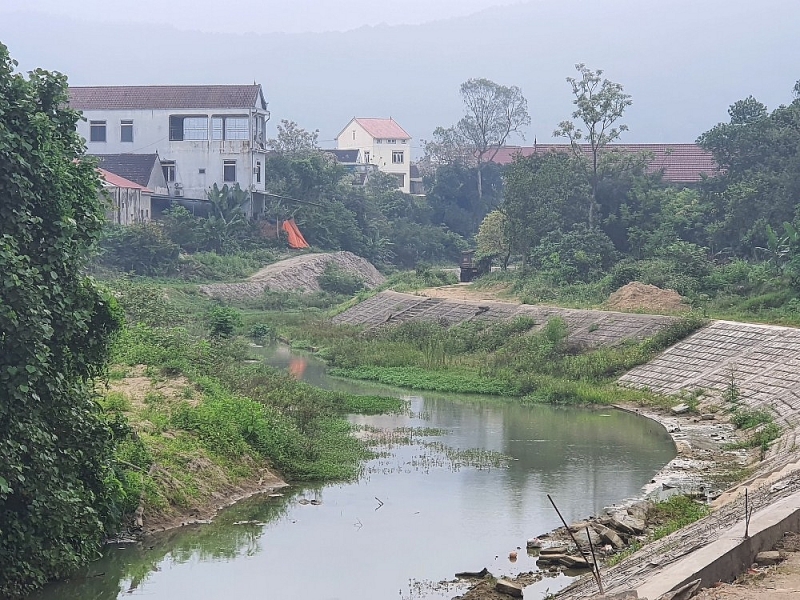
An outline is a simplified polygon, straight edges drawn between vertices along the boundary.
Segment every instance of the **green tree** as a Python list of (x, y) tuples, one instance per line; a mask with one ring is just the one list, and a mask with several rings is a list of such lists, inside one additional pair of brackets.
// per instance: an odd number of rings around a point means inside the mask
[(203, 237), (211, 250), (222, 253), (237, 249), (237, 239), (243, 235), (249, 226), (245, 208), (251, 200), (250, 195), (247, 191), (241, 189), (238, 183), (231, 187), (226, 184), (219, 188), (216, 183), (207, 191), (207, 197), (211, 205), (211, 210), (208, 218), (202, 224)]
[[(575, 65), (580, 77), (566, 77), (575, 98), (572, 103), (577, 107), (572, 114), (573, 121), (565, 120), (560, 123), (554, 132), (554, 136), (567, 138), (571, 145), (573, 156), (581, 167), (585, 178), (591, 188), (588, 216), (589, 225), (594, 227), (599, 188), (602, 180), (612, 172), (619, 172), (634, 158), (626, 154), (603, 152), (607, 145), (618, 140), (621, 134), (628, 129), (627, 125), (617, 123), (623, 116), (625, 109), (632, 104), (630, 95), (624, 93), (623, 87), (619, 84), (602, 78), (603, 70), (592, 71), (582, 63)], [(583, 144), (588, 145), (588, 157), (583, 148)]]
[(498, 209), (487, 214), (480, 226), (476, 236), (477, 252), (477, 259), (499, 260), (503, 271), (507, 269), (511, 254), (511, 247), (508, 229), (508, 220), (505, 214)]
[(83, 144), (75, 129), (80, 114), (68, 109), (66, 77), (36, 69), (27, 79), (14, 71), (16, 64), (0, 44), (0, 309), (0, 574), (0, 597), (19, 598), (50, 579), (63, 577), (98, 554), (102, 537), (119, 517), (111, 467), (112, 435), (94, 398), (93, 379), (102, 372), (107, 359), (110, 340), (119, 326), (117, 306), (83, 274), (103, 228), (105, 207), (99, 198), (100, 185), (94, 166), (83, 158)]
[(755, 256), (755, 248), (768, 246), (767, 224), (776, 230), (794, 219), (800, 197), (800, 97), (787, 106), (781, 106), (769, 113), (765, 106), (751, 97), (733, 103), (729, 110), (730, 122), (718, 124), (699, 138), (698, 143), (713, 154), (722, 172), (704, 185), (704, 199), (712, 216), (708, 229), (711, 244), (718, 248), (729, 248), (735, 254)]
[(296, 122), (283, 119), (277, 127), (278, 134), (276, 138), (268, 140), (268, 144), (272, 149), (281, 154), (291, 156), (318, 150), (318, 140), (319, 130), (315, 130), (310, 132), (300, 127)]
[(441, 155), (447, 152), (452, 153), (460, 160), (468, 156), (470, 162), (476, 165), (477, 188), (479, 200), (483, 198), (483, 188), (482, 175), (486, 163), (491, 161), (499, 150), (513, 134), (517, 134), (524, 139), (521, 129), (531, 122), (527, 107), (527, 102), (518, 86), (503, 86), (484, 78), (468, 80), (460, 85), (460, 94), (467, 114), (452, 128), (437, 128), (434, 132), (434, 140), (430, 148), (430, 154)]
[(426, 177), (426, 200), (431, 209), (431, 222), (445, 226), (462, 236), (469, 237), (475, 235), (481, 222), (490, 211), (498, 206), (502, 195), (501, 167), (493, 163), (485, 165), (483, 177), (483, 197), (479, 198), (474, 183), (476, 175), (475, 168), (453, 163), (440, 166), (431, 174)]
[(584, 198), (589, 194), (585, 183), (576, 175), (574, 163), (567, 154), (549, 153), (542, 156), (518, 157), (504, 171), (504, 200), (500, 209), (507, 218), (507, 230), (512, 254), (522, 255), (524, 268), (530, 250), (539, 243), (550, 232), (561, 229), (568, 230), (576, 223), (586, 219), (579, 207), (585, 206)]

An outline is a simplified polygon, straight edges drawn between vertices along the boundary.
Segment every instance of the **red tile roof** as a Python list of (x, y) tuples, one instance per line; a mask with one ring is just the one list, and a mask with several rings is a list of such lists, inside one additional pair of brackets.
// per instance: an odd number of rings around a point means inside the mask
[(248, 109), (260, 102), (265, 106), (260, 85), (191, 85), (169, 86), (103, 86), (69, 87), (70, 108), (80, 110), (103, 110), (196, 109)]
[(355, 118), (354, 120), (364, 128), (373, 138), (382, 139), (411, 139), (411, 136), (398, 124), (393, 119), (375, 118)]
[[(712, 155), (695, 144), (610, 144), (605, 151), (628, 152), (635, 153), (648, 152), (653, 157), (646, 170), (650, 173), (661, 171), (665, 181), (676, 183), (696, 183), (702, 180), (702, 175), (713, 176), (719, 173), (719, 168)], [(516, 155), (528, 156), (541, 155), (547, 152), (565, 152), (570, 150), (570, 144), (539, 144), (529, 147), (502, 147), (490, 162), (505, 165), (511, 163)], [(583, 143), (581, 147), (584, 152), (589, 153), (589, 146)]]
[(121, 188), (137, 189), (147, 193), (154, 193), (150, 189), (101, 168), (98, 168), (101, 178), (108, 184), (111, 186)]

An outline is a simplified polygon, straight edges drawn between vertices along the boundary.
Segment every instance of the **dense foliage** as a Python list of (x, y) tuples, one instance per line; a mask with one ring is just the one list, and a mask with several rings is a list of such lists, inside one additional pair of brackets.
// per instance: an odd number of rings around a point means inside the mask
[[(618, 153), (607, 142), (616, 140), (625, 128), (614, 124), (629, 101), (619, 85), (598, 79), (598, 73), (583, 70), (581, 79), (570, 79), (578, 108), (573, 117), (585, 128), (579, 136), (577, 126), (562, 122), (560, 131), (574, 143), (592, 140), (591, 123), (602, 127), (604, 117), (613, 130), (587, 150), (519, 156), (503, 171), (503, 198), (497, 209), (486, 217), (477, 234), (478, 253), (504, 267), (516, 261), (520, 268), (506, 278), (525, 301), (554, 301), (581, 306), (602, 304), (611, 292), (634, 280), (679, 291), (691, 303), (724, 315), (796, 323), (800, 286), (800, 98), (771, 112), (752, 97), (735, 103), (730, 109), (730, 122), (718, 124), (699, 137), (698, 143), (712, 154), (721, 170), (697, 184), (682, 187), (663, 180), (659, 172), (647, 172), (648, 157)], [(608, 103), (586, 93), (592, 86), (608, 88)]]
[(0, 597), (17, 598), (51, 578), (62, 577), (97, 555), (103, 535), (118, 523), (121, 501), (111, 464), (114, 433), (102, 415), (93, 395), (93, 379), (103, 372), (111, 339), (118, 326), (114, 301), (105, 295), (82, 273), (100, 235), (104, 220), (104, 207), (99, 198), (99, 181), (93, 165), (82, 158), (82, 142), (75, 129), (79, 114), (64, 108), (67, 100), (66, 78), (37, 69), (27, 79), (14, 71), (15, 64), (0, 44), (0, 285), (0, 561)]

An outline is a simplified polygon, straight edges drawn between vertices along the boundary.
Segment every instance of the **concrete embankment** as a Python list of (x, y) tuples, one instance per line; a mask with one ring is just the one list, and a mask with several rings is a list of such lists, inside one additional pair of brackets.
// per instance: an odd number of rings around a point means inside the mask
[(541, 327), (554, 317), (563, 318), (569, 331), (568, 342), (583, 347), (596, 347), (616, 344), (628, 339), (643, 339), (652, 335), (675, 321), (675, 317), (594, 310), (567, 309), (556, 307), (489, 301), (454, 300), (412, 295), (385, 290), (333, 318), (334, 323), (361, 325), (370, 328), (399, 324), (409, 321), (428, 321), (441, 322), (450, 325), (476, 320), (502, 321), (523, 316), (533, 318)]
[[(738, 406), (771, 410), (783, 429), (783, 436), (772, 445), (764, 460), (759, 462), (748, 480), (729, 490), (716, 501), (711, 515), (645, 547), (623, 562), (603, 571), (603, 580), (608, 593), (635, 589), (641, 597), (654, 599), (695, 579), (701, 579), (704, 588), (718, 581), (730, 581), (749, 567), (758, 552), (772, 547), (785, 531), (797, 531), (800, 526), (800, 461), (795, 445), (800, 413), (800, 329), (719, 321), (711, 324), (670, 348), (648, 364), (635, 368), (620, 379), (621, 384), (671, 394), (704, 390), (703, 405), (724, 408), (723, 392), (735, 389)], [(558, 599), (590, 598), (598, 592), (593, 579), (583, 578), (561, 592)], [(748, 507), (753, 513), (745, 538), (745, 488)]]

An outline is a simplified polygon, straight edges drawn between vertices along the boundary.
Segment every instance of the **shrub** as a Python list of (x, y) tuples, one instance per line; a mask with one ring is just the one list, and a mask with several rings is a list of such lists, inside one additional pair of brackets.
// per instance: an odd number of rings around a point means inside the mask
[(255, 340), (263, 341), (264, 340), (271, 340), (276, 338), (275, 334), (271, 327), (264, 323), (255, 323), (250, 329), (249, 336)]
[(145, 276), (164, 275), (175, 272), (178, 266), (179, 246), (173, 243), (158, 224), (146, 223), (131, 225), (107, 225), (101, 243), (101, 253), (100, 264), (116, 270)]
[(229, 337), (233, 335), (237, 327), (242, 326), (242, 315), (238, 310), (224, 306), (218, 306), (211, 309), (208, 318), (209, 328), (213, 337)]
[(613, 265), (617, 257), (612, 241), (601, 231), (589, 228), (584, 225), (579, 225), (567, 232), (556, 230), (544, 236), (539, 244), (530, 252), (530, 264), (553, 282), (570, 284), (580, 282), (586, 283), (596, 281), (603, 277)]
[(335, 294), (340, 294), (346, 296), (352, 296), (365, 287), (363, 279), (354, 274), (349, 273), (334, 262), (329, 262), (326, 266), (324, 272), (316, 279), (323, 291)]

